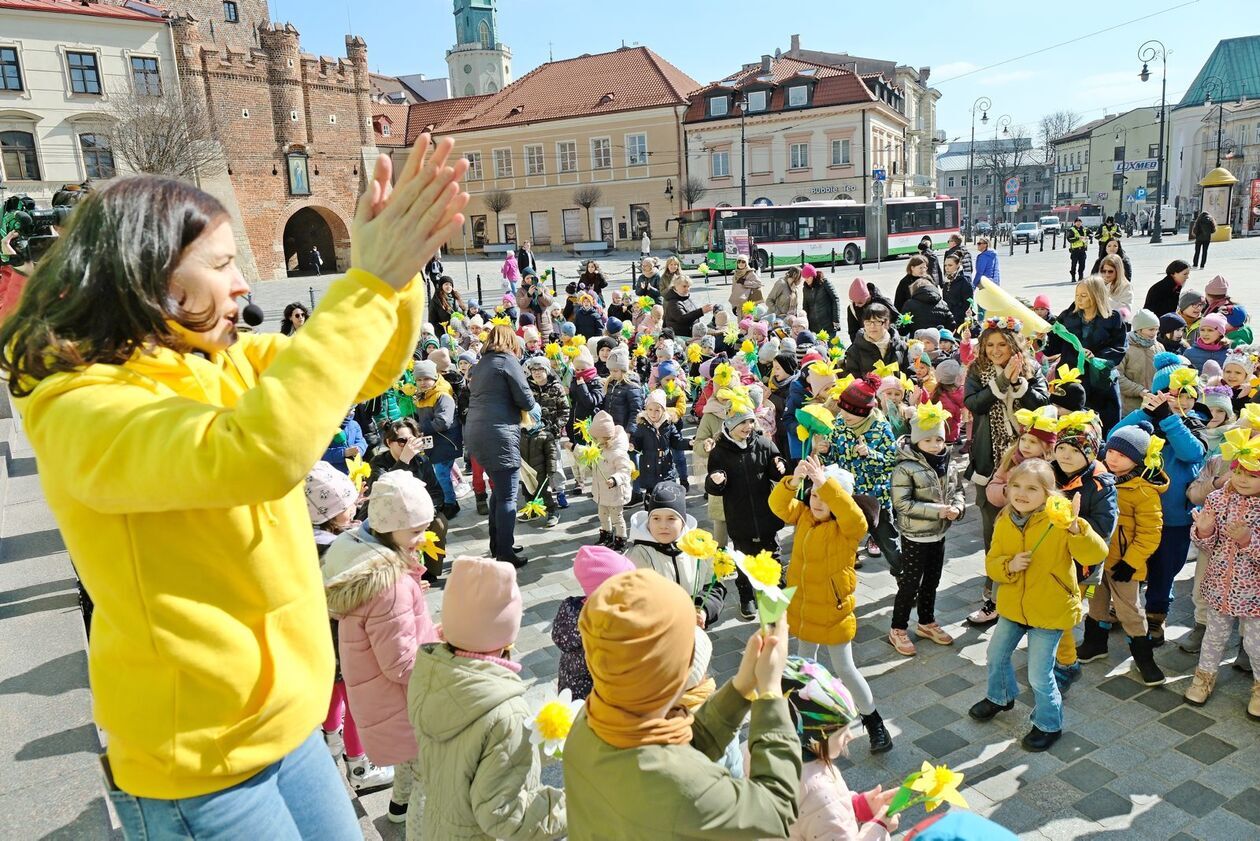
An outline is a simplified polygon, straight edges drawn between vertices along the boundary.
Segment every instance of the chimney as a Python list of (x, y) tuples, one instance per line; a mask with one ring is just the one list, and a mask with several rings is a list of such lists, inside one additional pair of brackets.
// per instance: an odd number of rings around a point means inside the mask
[(799, 34), (793, 34), (791, 37), (791, 48), (789, 52), (794, 55), (799, 54), (800, 48), (800, 38)]
[(768, 54), (763, 54), (761, 59), (760, 74), (770, 74), (772, 67), (772, 56)]

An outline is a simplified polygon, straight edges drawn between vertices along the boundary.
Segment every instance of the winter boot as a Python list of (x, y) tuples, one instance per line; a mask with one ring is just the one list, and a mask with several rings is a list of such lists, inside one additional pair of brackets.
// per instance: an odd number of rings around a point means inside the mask
[(613, 539), (613, 532), (602, 529), (599, 532), (599, 538), (597, 542), (597, 545), (608, 547), (611, 543)]
[(1086, 663), (1105, 658), (1108, 653), (1108, 633), (1097, 620), (1087, 617), (1084, 621), (1084, 635), (1082, 641), (1077, 648), (1078, 662)]
[(626, 537), (614, 536), (611, 548), (618, 553), (623, 553), (628, 545), (628, 541)]
[(376, 789), (392, 785), (394, 776), (394, 767), (377, 767), (367, 757), (363, 757), (346, 760), (348, 776), (352, 787), (357, 791)]
[(877, 710), (870, 714), (861, 716), (862, 722), (867, 732), (870, 743), (870, 750), (872, 754), (882, 753), (891, 750), (893, 745), (892, 739)]
[(1248, 716), (1256, 720), (1260, 720), (1260, 681), (1255, 681), (1253, 685), (1247, 709)]
[(1129, 647), (1133, 660), (1133, 664), (1140, 677), (1140, 682), (1147, 686), (1156, 686), (1165, 683), (1165, 675), (1154, 660), (1153, 651), (1149, 637), (1132, 637), (1129, 641)]
[(448, 521), (455, 518), (461, 510), (458, 502), (450, 502), (444, 504), (442, 507), (442, 513)]
[(1205, 625), (1196, 623), (1192, 630), (1179, 644), (1179, 648), (1186, 653), (1196, 654), (1200, 652), (1203, 638), (1206, 631)]
[(1196, 706), (1204, 705), (1213, 692), (1217, 675), (1196, 668), (1191, 685), (1186, 690), (1184, 696), (1186, 702)]
[(488, 498), (486, 493), (475, 494), (476, 510), (478, 514), (484, 516), (489, 514)]
[(343, 731), (339, 729), (333, 732), (323, 731), (323, 735), (325, 740), (326, 745), (335, 762), (341, 758), (344, 752), (344, 744)]
[(1067, 666), (1056, 663), (1053, 669), (1053, 675), (1061, 694), (1066, 694), (1074, 682), (1079, 679), (1082, 673), (1082, 668), (1079, 661)]
[(1152, 647), (1157, 648), (1162, 646), (1165, 640), (1164, 629), (1164, 623), (1167, 615), (1163, 613), (1151, 613), (1147, 612), (1148, 635), (1151, 641)]
[(1251, 662), (1243, 644), (1242, 640), (1239, 641), (1238, 653), (1233, 665), (1234, 668), (1244, 672), (1253, 673)]
[(570, 506), (566, 494), (563, 490), (556, 493), (556, 504), (561, 509), (566, 509)]

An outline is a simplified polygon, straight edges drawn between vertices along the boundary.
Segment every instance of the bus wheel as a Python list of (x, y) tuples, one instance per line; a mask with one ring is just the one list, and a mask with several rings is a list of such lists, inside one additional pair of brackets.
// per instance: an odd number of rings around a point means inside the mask
[(766, 269), (770, 266), (770, 258), (767, 252), (762, 249), (758, 249), (755, 254), (756, 266), (755, 268), (759, 271)]
[(860, 251), (857, 245), (851, 243), (845, 247), (843, 254), (844, 265), (856, 265), (860, 260)]

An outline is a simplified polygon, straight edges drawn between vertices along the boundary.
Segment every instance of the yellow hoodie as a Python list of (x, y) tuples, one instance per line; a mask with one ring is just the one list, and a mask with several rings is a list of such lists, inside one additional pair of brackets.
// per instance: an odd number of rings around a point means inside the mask
[(423, 287), (414, 281), (400, 293), (367, 272), (355, 270), (332, 284), (307, 325), (295, 335), (241, 334), (238, 344), (210, 359), (162, 348), (118, 366), (99, 364), (46, 378), (19, 404), (47, 497), (73, 560), (96, 604), (89, 660), (96, 720), (109, 734), (108, 753), (116, 785), (135, 796), (175, 799), (221, 791), (248, 778), (296, 748), (325, 717), (334, 671), (324, 592), (301, 483), (355, 402), (382, 393), (398, 376), (415, 347), (424, 313)]

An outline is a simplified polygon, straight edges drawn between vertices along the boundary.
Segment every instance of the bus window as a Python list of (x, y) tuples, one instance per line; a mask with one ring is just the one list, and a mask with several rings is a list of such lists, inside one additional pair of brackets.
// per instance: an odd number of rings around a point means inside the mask
[(947, 229), (952, 229), (958, 227), (958, 221), (956, 213), (957, 206), (953, 203), (946, 203), (943, 208), (944, 223), (943, 227)]
[(802, 240), (812, 239), (815, 236), (814, 217), (803, 216), (797, 218), (797, 239)]
[(838, 228), (837, 232), (839, 236), (848, 238), (861, 237), (865, 235), (865, 215), (863, 209), (846, 209), (839, 212), (837, 219)]
[(774, 231), (775, 239), (781, 241), (793, 241), (797, 239), (794, 223), (794, 218), (788, 217), (779, 217), (774, 220)]

